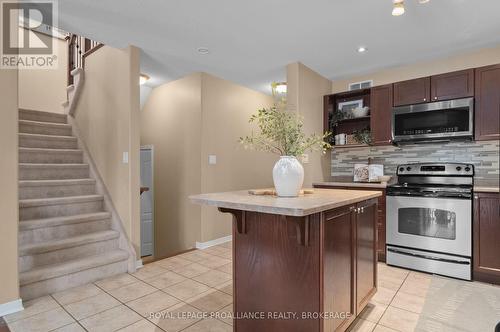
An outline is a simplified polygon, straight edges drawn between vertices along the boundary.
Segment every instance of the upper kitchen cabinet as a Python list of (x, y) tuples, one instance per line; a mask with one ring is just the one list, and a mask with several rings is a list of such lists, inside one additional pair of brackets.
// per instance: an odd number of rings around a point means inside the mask
[(496, 140), (500, 138), (500, 64), (478, 68), (475, 71), (475, 140)]
[(379, 86), (371, 89), (371, 114), (370, 123), (373, 145), (386, 145), (391, 143), (391, 120), (393, 97), (393, 87), (392, 83), (387, 85)]
[(447, 100), (470, 97), (474, 96), (474, 69), (467, 70), (463, 70), (439, 75), (431, 76), (431, 101), (438, 101)]
[(430, 77), (424, 77), (426, 78), (421, 78), (394, 83), (393, 87), (394, 91), (394, 106), (400, 106), (414, 104), (425, 103), (430, 101), (430, 87), (431, 81)]

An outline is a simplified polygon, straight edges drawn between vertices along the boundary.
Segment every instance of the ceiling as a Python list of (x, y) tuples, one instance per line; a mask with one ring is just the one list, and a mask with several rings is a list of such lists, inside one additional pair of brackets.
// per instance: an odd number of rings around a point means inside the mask
[[(391, 15), (392, 0), (319, 0), (309, 1), (287, 0), (161, 0), (59, 0), (59, 27), (69, 32), (77, 33), (115, 47), (124, 47), (131, 44), (142, 48), (141, 70), (152, 78), (148, 84), (154, 86), (196, 71), (203, 71), (257, 90), (269, 92), (269, 82), (286, 80), (285, 65), (298, 61), (331, 79), (343, 78), (397, 65), (446, 56), (455, 53), (482, 47), (500, 44), (500, 0), (432, 0), (426, 4), (418, 4), (418, 0), (406, 0), (406, 13), (398, 18)], [(207, 56), (197, 53), (199, 46), (209, 48)], [(367, 46), (368, 52), (357, 53), (358, 46)]]

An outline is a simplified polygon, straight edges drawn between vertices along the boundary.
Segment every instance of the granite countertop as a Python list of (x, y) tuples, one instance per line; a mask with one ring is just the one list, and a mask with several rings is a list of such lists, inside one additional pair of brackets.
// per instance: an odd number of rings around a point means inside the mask
[(474, 191), (477, 192), (485, 192), (498, 193), (500, 192), (499, 187), (500, 187), (499, 182), (499, 180), (492, 180), (476, 179), (474, 182)]
[(344, 190), (320, 189), (314, 189), (314, 193), (292, 198), (287, 198), (265, 195), (251, 195), (246, 191), (239, 191), (203, 194), (190, 196), (190, 200), (194, 203), (232, 209), (257, 212), (293, 216), (304, 216), (355, 203), (381, 196), (381, 192), (377, 191)]

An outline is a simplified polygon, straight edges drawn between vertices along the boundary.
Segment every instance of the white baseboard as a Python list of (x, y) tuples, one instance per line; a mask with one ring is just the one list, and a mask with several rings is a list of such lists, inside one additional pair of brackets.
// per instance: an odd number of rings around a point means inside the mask
[(142, 259), (140, 259), (136, 261), (136, 269), (139, 269), (143, 267), (143, 263)]
[(221, 244), (232, 241), (232, 235), (231, 235), (224, 237), (220, 238), (205, 242), (196, 242), (196, 248), (199, 249), (204, 249)]
[(22, 299), (18, 299), (13, 301), (1, 304), (0, 305), (0, 317), (13, 313), (24, 310), (24, 308), (22, 304)]

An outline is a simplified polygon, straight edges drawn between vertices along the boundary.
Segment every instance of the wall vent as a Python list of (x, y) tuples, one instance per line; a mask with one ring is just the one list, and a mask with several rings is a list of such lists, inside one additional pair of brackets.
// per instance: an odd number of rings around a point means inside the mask
[(373, 86), (373, 80), (368, 80), (366, 81), (351, 83), (348, 85), (348, 90), (351, 91), (356, 90), (369, 88)]

